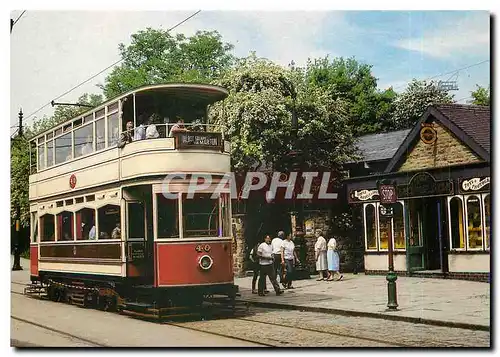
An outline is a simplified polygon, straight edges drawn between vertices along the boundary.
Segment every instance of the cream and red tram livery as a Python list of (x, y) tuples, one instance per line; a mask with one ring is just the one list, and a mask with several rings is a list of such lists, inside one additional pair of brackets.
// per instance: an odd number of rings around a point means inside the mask
[[(219, 294), (234, 298), (237, 290), (233, 278), (230, 188), (226, 185), (219, 195), (213, 195), (213, 188), (230, 169), (230, 143), (207, 124), (208, 106), (227, 97), (227, 91), (215, 85), (165, 84), (142, 87), (108, 101), (33, 138), (30, 149), (36, 151), (36, 162), (32, 162), (29, 189), (31, 220), (31, 281), (48, 287), (49, 296), (60, 299), (71, 297), (92, 300), (114, 295), (114, 302), (145, 299), (156, 304), (169, 303), (176, 299), (182, 302), (199, 301), (203, 296)], [(212, 177), (212, 186), (189, 194), (189, 182), (202, 173)], [(120, 136), (129, 121), (134, 125), (133, 140), (120, 147)], [(183, 118), (186, 131), (171, 130), (179, 118)], [(168, 174), (178, 174), (169, 181), (167, 196), (165, 179)]]

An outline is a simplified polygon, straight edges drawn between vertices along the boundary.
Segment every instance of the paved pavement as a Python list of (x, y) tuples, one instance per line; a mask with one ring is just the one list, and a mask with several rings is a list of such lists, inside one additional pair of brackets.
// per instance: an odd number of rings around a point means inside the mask
[[(486, 330), (490, 325), (490, 283), (456, 280), (412, 277), (398, 277), (397, 284), (397, 297), (399, 306), (397, 311), (387, 311), (387, 283), (384, 276), (367, 275), (361, 274), (356, 275), (350, 274), (344, 274), (344, 280), (328, 282), (324, 281), (317, 282), (315, 278), (293, 282), (295, 290), (286, 290), (283, 295), (277, 296), (272, 292), (263, 298), (251, 292), (251, 277), (235, 278), (235, 284), (239, 285), (242, 300), (263, 306), (302, 309), (306, 311), (335, 312), (359, 316), (379, 317), (383, 318), (448, 326), (461, 327)], [(268, 289), (272, 290), (272, 286), (268, 280)]]

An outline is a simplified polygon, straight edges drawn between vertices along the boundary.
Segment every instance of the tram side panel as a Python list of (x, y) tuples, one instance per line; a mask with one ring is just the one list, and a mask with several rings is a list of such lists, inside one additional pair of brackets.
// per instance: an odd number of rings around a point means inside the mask
[(234, 280), (232, 262), (231, 241), (215, 242), (208, 242), (167, 243), (155, 243), (155, 286), (162, 287), (212, 285), (221, 284), (233, 284)]
[(37, 277), (39, 276), (38, 269), (38, 246), (36, 245), (31, 245), (30, 248), (30, 272), (31, 276)]

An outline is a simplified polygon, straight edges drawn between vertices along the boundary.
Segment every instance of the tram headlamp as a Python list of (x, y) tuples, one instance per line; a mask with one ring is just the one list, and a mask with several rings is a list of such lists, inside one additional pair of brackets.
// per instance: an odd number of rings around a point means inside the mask
[(213, 263), (213, 259), (209, 256), (207, 255), (203, 255), (199, 260), (199, 264), (200, 268), (204, 270), (208, 270), (212, 267)]

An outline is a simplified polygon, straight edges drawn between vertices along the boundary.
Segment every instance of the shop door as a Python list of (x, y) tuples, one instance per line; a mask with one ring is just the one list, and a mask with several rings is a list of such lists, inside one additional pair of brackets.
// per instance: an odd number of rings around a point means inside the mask
[(424, 230), (424, 207), (422, 199), (411, 199), (409, 205), (409, 232), (407, 244), (407, 263), (408, 271), (411, 272), (425, 269), (425, 253)]

